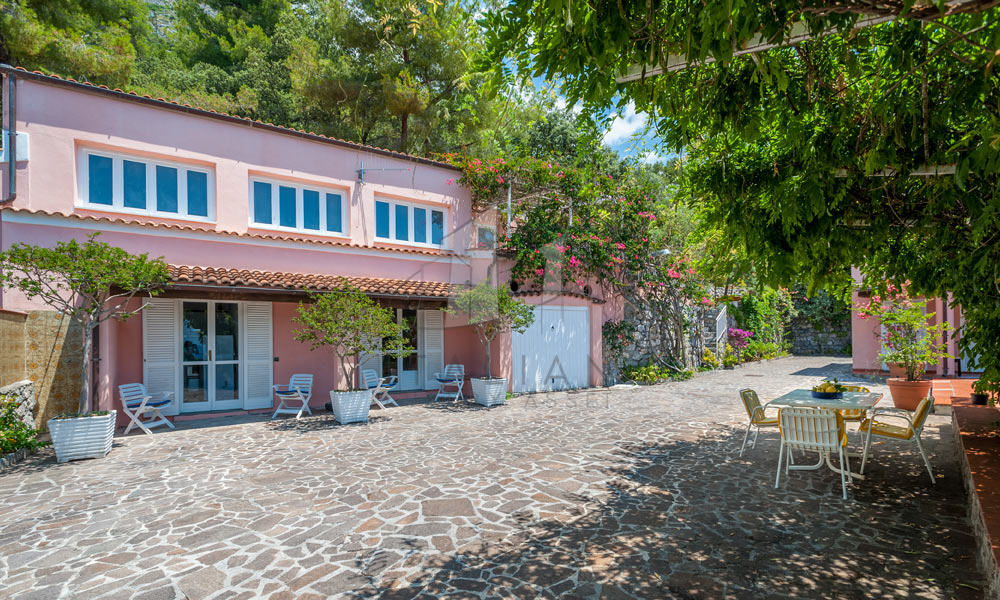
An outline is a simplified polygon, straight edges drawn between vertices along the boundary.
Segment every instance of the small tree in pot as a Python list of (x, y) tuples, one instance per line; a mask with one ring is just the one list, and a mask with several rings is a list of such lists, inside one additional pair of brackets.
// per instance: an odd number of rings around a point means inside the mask
[(92, 364), (94, 332), (100, 324), (112, 318), (127, 319), (146, 307), (146, 302), (129, 310), (128, 305), (134, 297), (152, 297), (169, 277), (167, 265), (160, 259), (150, 259), (147, 254), (133, 255), (125, 250), (97, 241), (98, 233), (93, 233), (83, 244), (74, 239), (67, 242), (58, 242), (52, 248), (16, 243), (0, 255), (0, 284), (20, 290), (28, 299), (37, 299), (68, 317), (82, 331), (81, 356), (81, 386), (77, 414), (59, 416), (47, 422), (59, 461), (105, 456), (110, 449), (115, 426), (116, 410), (92, 413)]
[(855, 309), (863, 320), (874, 316), (882, 326), (876, 334), (881, 343), (883, 349), (879, 356), (883, 362), (897, 365), (906, 373), (904, 378), (889, 378), (888, 383), (895, 407), (914, 411), (920, 401), (931, 392), (931, 381), (922, 379), (928, 363), (952, 356), (944, 352), (945, 345), (941, 336), (950, 329), (946, 323), (928, 324), (929, 319), (935, 313), (925, 313), (926, 301), (914, 301), (898, 294), (888, 300), (874, 295), (867, 307)]
[(534, 313), (532, 308), (522, 301), (511, 296), (510, 291), (505, 287), (495, 287), (485, 280), (475, 286), (464, 287), (457, 295), (450, 308), (444, 310), (450, 315), (460, 317), (467, 317), (485, 351), (485, 368), (486, 378), (472, 378), (473, 391), (477, 402), (487, 406), (504, 403), (507, 386), (507, 378), (496, 378), (492, 377), (491, 348), (494, 339), (502, 333), (513, 332), (523, 333), (534, 322)]
[(372, 393), (361, 385), (359, 369), (361, 356), (365, 354), (386, 354), (397, 357), (410, 353), (414, 349), (406, 344), (404, 327), (397, 323), (393, 310), (382, 307), (341, 277), (341, 290), (311, 295), (309, 304), (300, 303), (297, 314), (292, 320), (302, 328), (294, 330), (294, 340), (311, 344), (311, 350), (328, 347), (336, 354), (347, 390), (334, 390), (330, 392), (331, 404), (336, 420), (342, 423), (367, 421)]

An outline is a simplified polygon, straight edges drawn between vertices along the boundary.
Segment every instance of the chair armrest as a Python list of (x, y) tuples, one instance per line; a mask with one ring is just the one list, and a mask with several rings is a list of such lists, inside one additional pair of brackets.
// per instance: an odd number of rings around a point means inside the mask
[(395, 385), (398, 380), (398, 376), (392, 375), (394, 376), (387, 376), (380, 379), (379, 385), (384, 386), (388, 386)]
[(872, 421), (878, 416), (891, 417), (904, 419), (912, 425), (912, 412), (907, 410), (891, 407), (884, 408), (879, 408), (871, 409), (870, 418)]

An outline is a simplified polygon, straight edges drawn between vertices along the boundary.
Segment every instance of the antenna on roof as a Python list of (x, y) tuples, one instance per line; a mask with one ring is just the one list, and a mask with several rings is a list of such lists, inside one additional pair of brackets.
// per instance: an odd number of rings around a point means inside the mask
[(410, 168), (388, 168), (366, 169), (363, 160), (360, 163), (360, 168), (356, 172), (358, 176), (358, 181), (364, 184), (365, 178), (365, 171), (410, 171)]

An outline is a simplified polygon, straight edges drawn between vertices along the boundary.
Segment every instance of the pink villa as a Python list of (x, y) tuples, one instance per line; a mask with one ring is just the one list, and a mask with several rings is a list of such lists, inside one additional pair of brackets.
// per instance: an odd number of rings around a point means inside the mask
[[(942, 358), (937, 363), (928, 365), (927, 374), (939, 378), (976, 374), (978, 370), (972, 361), (962, 354), (958, 346), (963, 320), (961, 307), (948, 298), (929, 298), (925, 311), (928, 315), (928, 326), (942, 322), (947, 323), (951, 331), (943, 335), (946, 352), (956, 358)], [(855, 374), (873, 374), (888, 373), (888, 366), (883, 364), (879, 358), (882, 349), (879, 334), (880, 325), (872, 319), (861, 319), (857, 313), (852, 313), (852, 366)], [(861, 306), (870, 302), (870, 295), (855, 290), (852, 299), (854, 306)], [(860, 276), (855, 269), (855, 279), (860, 281)]]
[[(118, 408), (117, 385), (143, 381), (151, 393), (174, 392), (168, 413), (178, 419), (272, 409), (272, 383), (286, 383), (295, 372), (315, 374), (313, 405), (321, 408), (339, 382), (332, 355), (294, 342), (292, 316), (308, 292), (330, 290), (341, 275), (388, 308), (408, 327), (416, 352), (404, 358), (366, 356), (363, 366), (400, 377), (399, 397), (424, 396), (437, 387), (434, 375), (449, 363), (463, 363), (469, 376), (482, 375), (484, 353), (470, 326), (441, 312), (456, 286), (498, 276), (491, 267), (498, 224), (493, 214), (472, 214), (470, 192), (459, 184), (460, 173), (445, 163), (88, 84), (2, 66), (5, 128), (15, 110), (16, 166), (12, 182), (9, 152), (0, 171), (3, 196), (0, 205), (0, 247), (19, 242), (43, 245), (100, 232), (100, 240), (133, 252), (161, 256), (170, 266), (171, 282), (137, 318), (105, 323), (98, 333), (96, 372), (98, 408)], [(527, 332), (495, 342), (493, 372), (507, 376), (515, 393), (601, 385), (601, 327), (615, 309), (598, 296), (581, 293), (524, 292), (518, 292), (536, 308), (536, 322)], [(13, 290), (0, 290), (0, 310), (10, 313), (44, 310)], [(506, 285), (502, 260), (498, 284)]]

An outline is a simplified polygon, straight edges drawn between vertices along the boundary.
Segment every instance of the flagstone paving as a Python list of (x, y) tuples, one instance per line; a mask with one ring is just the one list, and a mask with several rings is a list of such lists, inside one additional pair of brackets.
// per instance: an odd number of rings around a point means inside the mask
[(849, 501), (840, 500), (840, 478), (828, 471), (796, 472), (774, 489), (778, 435), (763, 433), (757, 447), (738, 457), (745, 419), (736, 391), (754, 386), (764, 400), (832, 374), (851, 380), (847, 360), (818, 357), (784, 359), (660, 386), (528, 396), (493, 409), (427, 402), (377, 412), (369, 425), (338, 426), (327, 413), (300, 421), (259, 419), (120, 438), (106, 459), (57, 464), (49, 450), (0, 475), (0, 596), (22, 599), (67, 598), (201, 599), (370, 597), (410, 598), (980, 598), (982, 587), (949, 418), (931, 416), (924, 437), (938, 480), (932, 487), (916, 453), (895, 441), (877, 446), (865, 480), (849, 489)]

